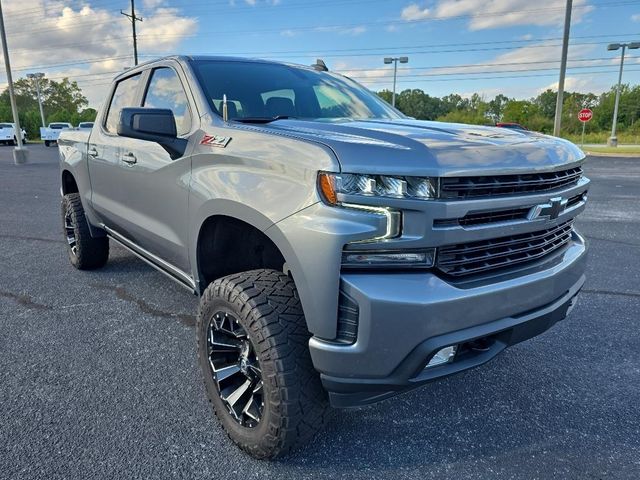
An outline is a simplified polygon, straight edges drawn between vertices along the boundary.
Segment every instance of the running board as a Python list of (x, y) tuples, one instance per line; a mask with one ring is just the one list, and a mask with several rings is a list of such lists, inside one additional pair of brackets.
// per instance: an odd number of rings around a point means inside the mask
[(148, 251), (112, 229), (102, 224), (101, 228), (107, 232), (108, 237), (112, 239), (121, 245), (146, 263), (187, 289), (193, 294), (197, 294), (196, 285), (192, 278), (186, 273), (169, 263)]

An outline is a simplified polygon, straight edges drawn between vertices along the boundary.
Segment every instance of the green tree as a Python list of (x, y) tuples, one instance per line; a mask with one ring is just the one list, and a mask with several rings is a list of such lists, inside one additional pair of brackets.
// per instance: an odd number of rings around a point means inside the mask
[[(83, 112), (87, 110), (86, 118), (95, 117), (95, 110), (86, 108), (89, 103), (76, 82), (64, 77), (60, 82), (43, 78), (39, 81), (46, 122), (58, 121), (73, 122), (75, 118), (80, 118)], [(29, 138), (39, 138), (40, 116), (35, 81), (25, 78), (14, 81), (14, 87), (20, 118)], [(0, 95), (0, 121), (11, 121), (12, 116), (7, 88)]]
[(494, 122), (498, 122), (502, 120), (504, 110), (510, 99), (502, 94), (498, 94), (495, 98), (488, 103), (487, 113)]

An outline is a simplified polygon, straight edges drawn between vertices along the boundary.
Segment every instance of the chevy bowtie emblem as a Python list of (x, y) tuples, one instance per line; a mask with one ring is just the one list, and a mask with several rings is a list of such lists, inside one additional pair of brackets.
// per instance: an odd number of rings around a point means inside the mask
[(528, 219), (531, 220), (537, 219), (541, 217), (547, 217), (550, 219), (556, 219), (565, 210), (568, 200), (564, 198), (560, 197), (555, 197), (550, 199), (549, 203), (542, 204), (532, 207), (528, 215)]

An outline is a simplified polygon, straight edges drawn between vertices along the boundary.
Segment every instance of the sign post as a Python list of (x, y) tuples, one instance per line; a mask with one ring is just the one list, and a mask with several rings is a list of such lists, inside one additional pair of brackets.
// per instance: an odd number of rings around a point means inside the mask
[(583, 108), (578, 114), (578, 120), (583, 123), (582, 124), (582, 140), (581, 144), (582, 148), (584, 146), (585, 132), (586, 123), (590, 121), (593, 117), (593, 111), (587, 108)]

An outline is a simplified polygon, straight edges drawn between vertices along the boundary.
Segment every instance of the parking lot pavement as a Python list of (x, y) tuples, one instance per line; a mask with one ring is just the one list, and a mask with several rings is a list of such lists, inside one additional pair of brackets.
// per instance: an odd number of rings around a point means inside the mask
[(112, 242), (112, 253), (107, 268), (92, 272), (75, 271), (67, 260), (60, 226), (57, 149), (32, 145), (29, 165), (14, 166), (10, 147), (0, 147), (0, 479), (170, 478), (395, 478), (536, 478), (607, 479), (640, 478), (640, 159), (591, 158), (585, 168), (593, 182), (588, 209), (577, 224), (591, 242), (588, 283), (572, 316), (541, 336), (510, 349), (489, 364), (367, 408), (337, 412), (331, 425), (308, 447), (283, 460), (269, 463), (252, 460), (231, 445), (211, 413), (195, 360), (194, 315), (198, 299)]

